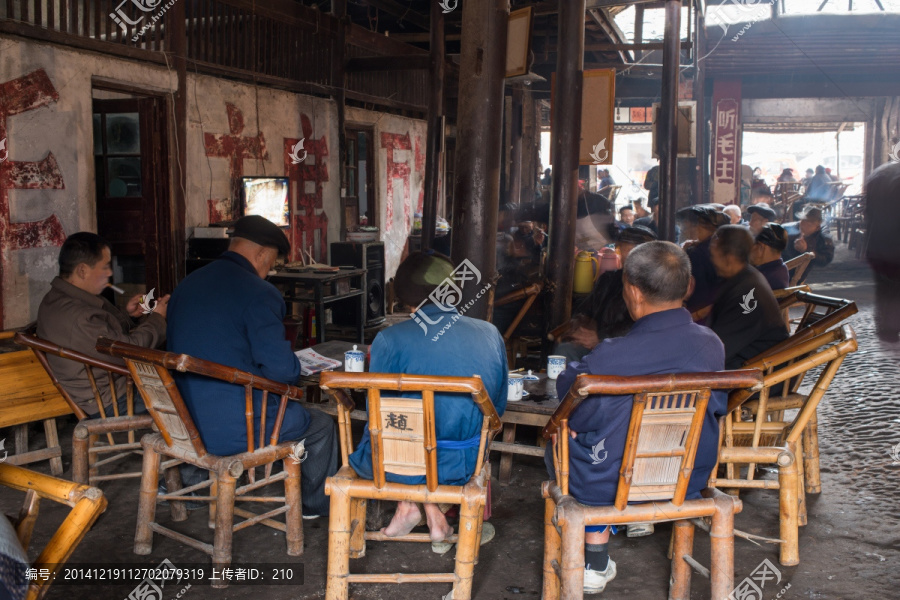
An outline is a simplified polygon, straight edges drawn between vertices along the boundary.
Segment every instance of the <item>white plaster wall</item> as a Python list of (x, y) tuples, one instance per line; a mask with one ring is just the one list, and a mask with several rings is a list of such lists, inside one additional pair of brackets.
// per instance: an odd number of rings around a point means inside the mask
[[(375, 187), (379, 211), (380, 238), (385, 244), (386, 278), (393, 277), (400, 263), (412, 222), (413, 215), (417, 211), (424, 189), (424, 161), (427, 133), (427, 121), (419, 120), (350, 107), (344, 112), (347, 125), (361, 125), (374, 127)], [(387, 194), (388, 164), (388, 150), (382, 146), (382, 133), (409, 136), (410, 150), (393, 150), (393, 164), (406, 163), (409, 167), (410, 191), (406, 198), (403, 181), (394, 177), (391, 198)], [(415, 160), (417, 143), (419, 147), (419, 161)], [(388, 212), (392, 212), (392, 219), (388, 222)]]
[(337, 133), (336, 108), (331, 100), (302, 95), (200, 75), (188, 74), (188, 103), (186, 225), (189, 233), (191, 227), (208, 225), (207, 198), (225, 198), (231, 196), (229, 158), (207, 157), (203, 133), (222, 134), (230, 133), (226, 103), (234, 104), (243, 113), (244, 129), (241, 135), (245, 137), (256, 137), (262, 130), (269, 160), (247, 159), (243, 162), (243, 176), (285, 175), (284, 158), (284, 138), (300, 139), (304, 137), (301, 125), (301, 114), (307, 115), (310, 120), (315, 140), (327, 135), (328, 155), (326, 160), (329, 180), (323, 183), (323, 209), (328, 217), (327, 239), (329, 243), (340, 240), (340, 204), (339, 200), (340, 162)]
[[(41, 220), (52, 214), (57, 215), (67, 235), (80, 230), (96, 230), (93, 150), (91, 78), (97, 76), (109, 80), (161, 90), (175, 90), (176, 76), (162, 68), (65, 48), (0, 36), (0, 83), (15, 79), (44, 68), (59, 97), (58, 101), (37, 109), (7, 117), (9, 161), (40, 161), (53, 152), (63, 177), (65, 190), (10, 190), (10, 221), (15, 222)], [(4, 312), (3, 328), (22, 326), (35, 318), (39, 303), (57, 272), (58, 247), (13, 250), (10, 256), (1, 259)]]

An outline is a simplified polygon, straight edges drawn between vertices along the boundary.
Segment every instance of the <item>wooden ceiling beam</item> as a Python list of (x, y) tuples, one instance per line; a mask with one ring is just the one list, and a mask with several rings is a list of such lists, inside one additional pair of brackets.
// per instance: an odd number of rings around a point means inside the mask
[(426, 31), (429, 31), (429, 20), (428, 16), (417, 12), (395, 0), (364, 0), (365, 4), (384, 11), (396, 17), (401, 21), (406, 21)]

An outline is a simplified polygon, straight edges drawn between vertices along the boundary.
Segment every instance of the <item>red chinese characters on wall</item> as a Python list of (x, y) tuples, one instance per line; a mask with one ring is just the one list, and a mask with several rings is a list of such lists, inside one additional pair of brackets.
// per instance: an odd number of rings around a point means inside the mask
[(726, 81), (721, 83), (718, 79), (714, 84), (713, 103), (712, 177), (711, 188), (714, 202), (728, 204), (739, 201), (740, 172), (741, 167), (740, 156), (741, 121), (740, 117), (741, 97), (741, 82)]
[[(311, 245), (316, 262), (325, 263), (327, 258), (327, 215), (323, 212), (319, 212), (323, 206), (323, 183), (329, 181), (329, 176), (326, 161), (328, 154), (327, 138), (323, 135), (320, 139), (313, 139), (314, 132), (309, 117), (305, 114), (301, 114), (302, 137), (303, 145), (294, 153), (294, 148), (301, 140), (290, 138), (284, 138), (284, 160), (285, 172), (290, 182), (291, 198), (297, 197), (296, 206), (292, 206), (291, 227), (290, 235), (291, 243), (291, 261), (299, 260), (302, 247), (308, 250)], [(294, 157), (300, 158), (302, 162), (296, 162)], [(318, 232), (318, 243), (316, 243), (316, 232)]]
[(383, 132), (381, 136), (381, 147), (386, 150), (386, 172), (385, 219), (383, 230), (388, 233), (393, 228), (394, 204), (394, 198), (393, 187), (395, 178), (401, 180), (403, 188), (402, 203), (403, 203), (405, 223), (410, 224), (410, 180), (411, 168), (408, 161), (402, 162), (395, 162), (394, 150), (412, 150), (410, 134), (398, 134)]
[[(55, 213), (39, 221), (27, 222), (11, 222), (9, 189), (64, 189), (64, 180), (55, 158), (50, 151), (44, 159), (35, 162), (17, 161), (8, 159), (16, 143), (8, 139), (7, 122), (8, 117), (55, 103), (59, 96), (48, 76), (42, 68), (19, 78), (0, 83), (0, 143), (6, 143), (0, 164), (0, 272), (8, 274), (11, 258), (11, 252), (15, 250), (55, 246), (61, 246), (67, 235)], [(4, 323), (3, 281), (0, 281), (0, 329)]]
[(204, 132), (204, 141), (207, 157), (230, 158), (231, 198), (222, 199), (208, 198), (209, 224), (216, 223), (233, 218), (231, 210), (232, 202), (241, 197), (241, 179), (243, 175), (243, 159), (253, 158), (265, 160), (269, 158), (266, 148), (265, 138), (261, 131), (254, 137), (245, 137), (241, 135), (245, 127), (243, 114), (241, 110), (231, 103), (226, 103), (230, 134), (216, 134)]

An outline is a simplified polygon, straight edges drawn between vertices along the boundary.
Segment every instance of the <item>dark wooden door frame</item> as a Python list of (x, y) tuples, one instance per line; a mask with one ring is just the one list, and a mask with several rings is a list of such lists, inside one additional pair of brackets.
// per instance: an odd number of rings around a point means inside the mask
[[(173, 181), (169, 163), (169, 129), (174, 125), (169, 118), (173, 107), (171, 95), (127, 85), (122, 85), (94, 79), (91, 88), (133, 95), (133, 99), (146, 101), (151, 105), (148, 114), (142, 120), (142, 130), (146, 125), (147, 145), (142, 147), (142, 166), (145, 162), (150, 175), (145, 182), (153, 186), (155, 215), (149, 216), (156, 224), (157, 279), (146, 282), (152, 287), (156, 286), (160, 295), (173, 291), (184, 272), (185, 220), (185, 207), (177, 199), (178, 194), (173, 193)], [(144, 147), (149, 149), (145, 154)]]
[[(380, 203), (376, 193), (375, 184), (375, 166), (374, 162), (375, 130), (374, 126), (370, 124), (346, 123), (345, 128), (345, 139), (350, 132), (357, 133), (363, 133), (367, 136), (366, 153), (366, 180), (365, 184), (366, 188), (367, 202), (371, 217), (368, 224), (372, 226), (380, 226)], [(345, 239), (347, 225), (345, 219), (343, 198), (341, 198), (341, 242)], [(343, 164), (341, 170), (342, 177), (341, 186), (345, 189), (347, 182), (343, 180), (346, 170)], [(357, 164), (360, 157), (357, 144)]]

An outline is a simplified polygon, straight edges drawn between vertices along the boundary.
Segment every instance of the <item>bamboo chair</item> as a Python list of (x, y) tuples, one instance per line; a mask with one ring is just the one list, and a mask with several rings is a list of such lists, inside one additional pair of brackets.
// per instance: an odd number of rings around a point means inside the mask
[[(124, 366), (95, 358), (60, 346), (38, 337), (31, 331), (17, 333), (14, 339), (16, 343), (30, 348), (59, 392), (79, 421), (73, 433), (73, 482), (94, 485), (101, 481), (141, 477), (140, 470), (111, 474), (100, 474), (100, 468), (140, 453), (140, 443), (135, 441), (135, 431), (152, 427), (153, 421), (150, 414), (134, 416), (133, 396), (134, 392), (131, 375)], [(92, 389), (100, 417), (89, 418), (85, 411), (75, 402), (56, 376), (47, 358), (48, 354), (82, 364)], [(115, 382), (118, 377), (126, 380), (127, 415), (119, 415)], [(109, 392), (112, 403), (113, 416), (108, 416), (102, 398), (101, 389), (104, 384)], [(102, 436), (106, 436), (106, 443), (100, 442)], [(177, 463), (166, 463), (166, 469)], [(99, 458), (103, 455), (112, 455), (105, 458)]]
[[(791, 323), (790, 310), (794, 305), (802, 304), (797, 300), (790, 304), (782, 304), (781, 301), (789, 297), (793, 292), (800, 291), (810, 292), (811, 290), (808, 285), (803, 284), (803, 285), (792, 286), (778, 290), (772, 290), (775, 297), (779, 302), (779, 307), (782, 313), (786, 328), (789, 333), (791, 330)], [(791, 299), (796, 300), (796, 295)]]
[[(102, 338), (97, 343), (98, 351), (124, 359), (159, 432), (145, 435), (142, 440), (144, 455), (134, 552), (143, 556), (152, 552), (153, 533), (158, 533), (211, 555), (214, 569), (220, 570), (231, 565), (232, 533), (258, 523), (285, 532), (288, 556), (300, 556), (303, 552), (300, 479), (300, 457), (295, 455), (295, 441), (277, 442), (288, 401), (301, 399), (302, 390), (294, 386), (276, 382), (230, 367), (186, 355), (159, 351)], [(243, 386), (246, 400), (245, 411), (247, 439), (247, 452), (231, 456), (217, 456), (208, 454), (169, 369), (185, 373), (193, 373)], [(188, 500), (209, 502), (209, 527), (215, 530), (213, 545), (166, 528), (154, 521), (157, 499), (179, 503)], [(210, 480), (183, 489), (169, 488), (169, 494), (157, 495), (157, 481), (161, 455), (175, 458), (210, 471)], [(271, 436), (266, 444), (266, 410), (269, 394), (280, 396), (279, 408)], [(282, 505), (261, 514), (235, 507), (235, 501), (262, 503), (275, 502)], [(254, 496), (250, 492), (279, 481), (284, 481), (284, 496)], [(262, 390), (260, 428), (258, 438), (254, 434), (254, 390)], [(247, 470), (250, 483), (237, 487), (237, 479)], [(190, 493), (210, 487), (209, 496), (185, 496)], [(282, 460), (284, 471), (272, 474), (272, 464)], [(255, 480), (255, 468), (265, 466), (263, 479)], [(226, 587), (227, 583), (219, 579), (212, 587)], [(244, 521), (234, 524), (234, 515), (245, 517)], [(273, 520), (279, 514), (285, 514), (285, 522)]]
[[(474, 568), (479, 549), (491, 467), (486, 461), (491, 440), (501, 428), (500, 419), (479, 377), (458, 377), (391, 374), (327, 372), (321, 375), (320, 388), (335, 399), (337, 406), (342, 466), (336, 475), (327, 479), (325, 489), (331, 498), (326, 594), (326, 600), (347, 600), (350, 583), (453, 583), (450, 599), (467, 600), (471, 597)], [(379, 532), (365, 532), (366, 499), (459, 504), (460, 508), (459, 532), (445, 541), (457, 543), (455, 573), (392, 574), (349, 574), (349, 559), (365, 556), (366, 541), (432, 542), (428, 534), (413, 534), (397, 537), (388, 537)], [(477, 461), (473, 477), (463, 486), (440, 485), (438, 481), (434, 405), (434, 392), (469, 393), (484, 415)], [(368, 426), (371, 438), (373, 481), (360, 479), (349, 464), (349, 456), (352, 452), (350, 414), (354, 407), (348, 389), (366, 389), (368, 394)], [(387, 472), (402, 475), (425, 475), (425, 485), (407, 485), (385, 481)], [(382, 392), (414, 393), (422, 398), (383, 397)], [(406, 429), (393, 426), (403, 417)]]
[(515, 368), (515, 364), (518, 350), (522, 347), (522, 338), (513, 339), (513, 334), (525, 316), (531, 308), (543, 288), (543, 282), (537, 282), (529, 285), (504, 296), (494, 302), (494, 306), (501, 306), (524, 299), (525, 301), (512, 322), (502, 335), (504, 340), (507, 352), (507, 362), (510, 368)]
[[(741, 501), (715, 490), (704, 490), (702, 499), (685, 500), (711, 390), (742, 388), (758, 389), (762, 380), (759, 370), (626, 377), (579, 375), (572, 387), (543, 430), (544, 439), (557, 435), (553, 450), (556, 480), (543, 483), (545, 540), (543, 566), (543, 600), (576, 599), (583, 597), (585, 525), (615, 525), (675, 521), (669, 599), (688, 600), (692, 567), (710, 578), (713, 598), (726, 598), (733, 588), (733, 516), (742, 509)], [(586, 506), (569, 495), (569, 414), (588, 395), (635, 396), (623, 456), (614, 506)], [(694, 518), (711, 517), (711, 570), (700, 566), (692, 557)]]
[[(106, 509), (107, 500), (98, 488), (67, 481), (9, 464), (0, 464), (0, 485), (25, 492), (25, 501), (18, 517), (11, 519), (22, 547), (27, 551), (38, 516), (40, 499), (45, 498), (61, 504), (66, 504), (72, 509), (41, 551), (30, 568), (56, 570), (67, 562), (75, 548), (82, 540), (97, 519)], [(30, 581), (25, 600), (37, 600), (45, 596), (53, 580), (40, 578)]]
[(800, 285), (804, 279), (808, 269), (809, 264), (816, 255), (812, 252), (806, 252), (785, 262), (785, 265), (788, 269), (790, 276), (789, 286), (792, 287)]
[[(724, 441), (718, 461), (726, 466), (726, 478), (711, 477), (710, 486), (731, 489), (779, 489), (780, 519), (780, 562), (785, 565), (796, 565), (799, 561), (798, 527), (807, 523), (805, 494), (821, 492), (816, 410), (847, 354), (857, 349), (856, 336), (851, 326), (844, 325), (761, 360), (748, 363), (746, 367), (762, 369), (765, 374), (763, 386), (756, 399), (753, 392), (739, 390), (732, 393), (722, 429)], [(779, 480), (755, 479), (755, 465), (774, 463), (779, 465)], [(798, 390), (806, 374), (817, 367), (823, 367), (809, 394), (801, 394)], [(787, 464), (785, 457), (773, 451), (773, 447), (785, 447), (797, 460), (796, 465)], [(784, 411), (798, 410), (792, 420), (783, 420)], [(747, 467), (746, 475), (741, 478), (740, 469), (743, 464)], [(743, 420), (742, 414), (753, 416), (751, 421)], [(796, 472), (796, 483), (792, 482), (791, 472)]]

